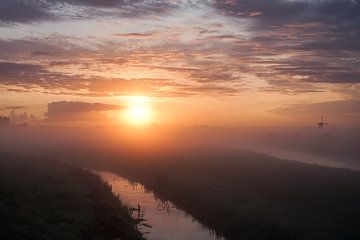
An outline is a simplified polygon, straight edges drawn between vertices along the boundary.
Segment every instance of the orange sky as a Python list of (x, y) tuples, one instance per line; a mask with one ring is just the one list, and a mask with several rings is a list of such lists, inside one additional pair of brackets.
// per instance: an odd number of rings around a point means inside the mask
[[(228, 126), (311, 126), (323, 115), (335, 126), (358, 126), (360, 121), (360, 54), (359, 11), (359, 2), (347, 0), (335, 6), (325, 1), (276, 1), (271, 4), (261, 1), (244, 1), (240, 0), (224, 1), (210, 0), (206, 1), (186, 0), (164, 1), (89, 1), (79, 0), (70, 2), (66, 0), (44, 1), (43, 5), (39, 3), (23, 2), (16, 6), (17, 11), (11, 11), (15, 0), (5, 0), (0, 6), (4, 11), (0, 17), (0, 115), (10, 115), (13, 123), (42, 124), (80, 122), (141, 126), (155, 124), (163, 126), (191, 126), (195, 125)], [(147, 101), (134, 102), (130, 96), (139, 96)]]

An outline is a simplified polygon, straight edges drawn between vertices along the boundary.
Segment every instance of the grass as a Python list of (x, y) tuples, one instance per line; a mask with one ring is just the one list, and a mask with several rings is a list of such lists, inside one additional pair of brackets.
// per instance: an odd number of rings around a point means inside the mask
[(15, 240), (36, 240), (73, 240), (90, 239), (94, 240), (119, 239), (127, 239), (132, 240), (143, 239), (141, 235), (135, 228), (135, 222), (131, 217), (126, 207), (112, 194), (110, 189), (99, 177), (88, 172), (59, 162), (36, 158), (4, 153), (0, 153), (0, 239)]
[(262, 155), (247, 152), (231, 151), (214, 151), (208, 150), (201, 153), (179, 153), (169, 156), (151, 160), (140, 160), (129, 163), (115, 163), (112, 169), (116, 169), (120, 174), (143, 184), (161, 198), (165, 200), (170, 200), (196, 218), (203, 224), (213, 229), (220, 235), (224, 236), (228, 239), (274, 239), (278, 240), (287, 239), (311, 240), (360, 239), (360, 172), (325, 167), (282, 160)]

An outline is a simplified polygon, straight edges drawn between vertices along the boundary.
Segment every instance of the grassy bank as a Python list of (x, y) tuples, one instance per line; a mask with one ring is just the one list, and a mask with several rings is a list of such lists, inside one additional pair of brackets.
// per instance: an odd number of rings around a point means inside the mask
[(0, 239), (15, 240), (42, 240), (71, 240), (92, 239), (96, 240), (117, 239), (127, 239), (131, 240), (142, 239), (141, 234), (134, 229), (135, 223), (129, 214), (127, 209), (117, 198), (113, 196), (108, 186), (101, 181), (99, 177), (85, 171), (55, 161), (21, 156), (10, 154), (0, 153)]
[(180, 153), (162, 158), (124, 164), (116, 169), (119, 173), (143, 184), (163, 199), (173, 201), (176, 205), (185, 210), (206, 225), (212, 228), (228, 239), (277, 239), (325, 240), (338, 239), (360, 239), (360, 173), (352, 171), (323, 167), (277, 159), (262, 155), (233, 151), (221, 152), (209, 151), (201, 154), (188, 153)]

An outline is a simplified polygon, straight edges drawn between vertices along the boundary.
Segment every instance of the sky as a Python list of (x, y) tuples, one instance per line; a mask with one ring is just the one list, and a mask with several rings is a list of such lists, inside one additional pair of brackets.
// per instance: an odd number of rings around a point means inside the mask
[(332, 127), (360, 126), (360, 0), (354, 0), (168, 0), (11, 0), (0, 0), (0, 115), (9, 116), (14, 124), (28, 123), (37, 125), (56, 124), (91, 124), (184, 126), (314, 126), (322, 114)]

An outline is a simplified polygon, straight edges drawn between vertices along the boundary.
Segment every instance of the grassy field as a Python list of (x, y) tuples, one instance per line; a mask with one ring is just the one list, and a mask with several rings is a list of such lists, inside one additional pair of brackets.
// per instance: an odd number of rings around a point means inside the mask
[(140, 161), (133, 160), (130, 164), (117, 165), (117, 172), (131, 179), (140, 182), (164, 200), (171, 200), (179, 207), (187, 211), (205, 225), (215, 229), (217, 233), (231, 240), (246, 239), (299, 239), (303, 240), (360, 239), (360, 173), (348, 170), (329, 168), (277, 159), (262, 155), (247, 152), (231, 151), (207, 151), (202, 150), (197, 153), (180, 152), (171, 156), (163, 156), (156, 159)]
[[(231, 141), (224, 137), (215, 138), (213, 133), (197, 136), (193, 134), (183, 138), (176, 134), (154, 143), (140, 141), (136, 144), (128, 143), (86, 130), (70, 133), (64, 130), (68, 135), (62, 135), (60, 128), (51, 135), (45, 130), (34, 136), (31, 128), (29, 134), (24, 139), (15, 134), (11, 135), (13, 140), (27, 139), (22, 143), (14, 144), (7, 138), (3, 138), (0, 147), (17, 151), (30, 152), (35, 155), (43, 155), (90, 168), (103, 167), (120, 175), (140, 182), (153, 191), (164, 200), (170, 200), (202, 222), (230, 240), (247, 239), (256, 239), (343, 240), (360, 240), (360, 173), (358, 172), (287, 161), (247, 152), (225, 150)], [(55, 185), (61, 188), (71, 189), (82, 188), (91, 189), (97, 185), (90, 181), (81, 180), (77, 177), (66, 177), (61, 180), (57, 178), (31, 163), (22, 170), (7, 170), (11, 165), (6, 167), (1, 160), (0, 189), (8, 189), (10, 185), (4, 183), (5, 178), (12, 179), (14, 191), (22, 194), (20, 186), (33, 185), (32, 193), (26, 193), (32, 188), (24, 187), (23, 191), (34, 201), (36, 189), (46, 183), (47, 189)], [(341, 152), (347, 152), (355, 146), (356, 141), (342, 141), (340, 135), (335, 134), (324, 137), (321, 144), (342, 156)], [(313, 139), (307, 135), (287, 135), (277, 132), (276, 136), (289, 146), (293, 142), (292, 138), (297, 138), (300, 146), (304, 142), (315, 149), (320, 146), (306, 139)], [(85, 204), (80, 202), (88, 196), (88, 190), (75, 190), (79, 200), (71, 205), (77, 211), (81, 211)], [(7, 190), (0, 197), (8, 210), (13, 201)], [(37, 199), (38, 202), (25, 205), (26, 215), (35, 212), (27, 207), (35, 204), (47, 206)], [(37, 135), (59, 136), (55, 139), (47, 138), (30, 141)], [(42, 178), (26, 177), (28, 168)], [(264, 135), (268, 141), (274, 141), (274, 145), (278, 145), (276, 137)], [(94, 229), (88, 217), (89, 222), (76, 225)], [(62, 176), (74, 176), (69, 172), (79, 172), (79, 170), (66, 170)], [(1, 215), (2, 219), (9, 219), (11, 211)], [(20, 175), (24, 184), (15, 184)], [(62, 182), (68, 179), (72, 182), (70, 187)], [(213, 143), (205, 143), (207, 139), (216, 141)], [(349, 155), (358, 156), (356, 150)], [(24, 195), (15, 199), (26, 199)], [(12, 226), (26, 226), (26, 224), (18, 224)], [(24, 220), (18, 216), (19, 223)], [(349, 142), (349, 147), (343, 147)], [(56, 163), (63, 168), (69, 168)], [(92, 211), (84, 210), (86, 214)], [(67, 214), (61, 214), (60, 219)]]
[(86, 171), (54, 161), (36, 158), (20, 156), (12, 154), (0, 153), (0, 239), (13, 240), (42, 240), (71, 240), (92, 239), (96, 240), (117, 239), (127, 239), (132, 240), (143, 239), (140, 233), (135, 230), (135, 222), (130, 216), (127, 209), (117, 198), (113, 196), (109, 187), (96, 176)]

